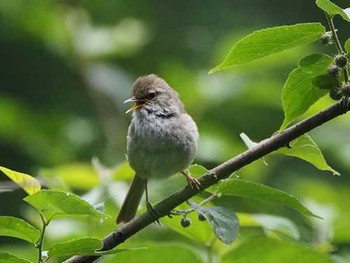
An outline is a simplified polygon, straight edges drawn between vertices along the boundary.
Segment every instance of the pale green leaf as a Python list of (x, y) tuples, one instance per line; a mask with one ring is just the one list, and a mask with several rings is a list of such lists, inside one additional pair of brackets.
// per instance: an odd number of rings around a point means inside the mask
[(54, 217), (61, 216), (59, 217), (66, 216), (79, 215), (92, 216), (98, 218), (102, 218), (109, 217), (105, 214), (101, 213), (96, 210), (87, 202), (83, 199), (76, 195), (71, 193), (59, 191), (46, 190), (42, 190), (34, 194), (23, 199), (35, 208), (49, 221)]
[(268, 263), (282, 262), (285, 263), (333, 263), (329, 255), (320, 253), (317, 250), (302, 244), (303, 243), (289, 242), (275, 239), (263, 238), (255, 238), (251, 239), (248, 239), (239, 243), (235, 249), (226, 254), (221, 262), (224, 263), (253, 263), (251, 262)]
[(0, 236), (7, 236), (22, 239), (34, 244), (38, 241), (40, 234), (40, 230), (36, 228), (27, 222), (21, 219), (15, 217), (7, 216), (0, 216)]
[(126, 160), (125, 162), (124, 162), (117, 166), (113, 174), (113, 179), (118, 180), (131, 180), (135, 174), (135, 173)]
[(335, 4), (328, 0), (317, 0), (316, 2), (317, 6), (327, 13), (328, 14), (332, 16), (336, 15), (340, 15), (343, 19), (349, 22), (350, 22), (350, 18), (349, 11), (348, 9), (343, 9)]
[(345, 46), (345, 49), (347, 53), (350, 53), (350, 38), (348, 39), (347, 39), (344, 46)]
[(296, 157), (308, 162), (316, 167), (317, 169), (331, 172), (335, 175), (341, 175), (328, 165), (321, 151), (317, 145), (308, 134), (304, 134), (291, 142), (288, 148), (286, 147), (279, 149), (274, 153), (282, 154)]
[(262, 227), (263, 228), (265, 233), (269, 236), (284, 235), (292, 238), (296, 240), (299, 240), (300, 236), (300, 232), (298, 228), (293, 221), (287, 218), (279, 216), (271, 215), (258, 214), (256, 215), (252, 215), (253, 219), (257, 221)]
[(296, 210), (306, 215), (310, 216), (319, 217), (314, 214), (306, 207), (294, 196), (288, 193), (275, 188), (270, 187), (265, 185), (239, 179), (227, 179), (220, 184), (219, 189), (223, 195), (238, 196), (257, 199), (261, 200), (274, 202), (278, 204), (283, 205)]
[(232, 48), (222, 63), (214, 68), (209, 72), (210, 74), (237, 65), (243, 64), (276, 53), (301, 45), (307, 44), (318, 40), (325, 32), (325, 28), (319, 23), (306, 23), (302, 24), (299, 24), (287, 26), (282, 26), (264, 29), (256, 31), (245, 37), (236, 43)]
[(332, 58), (323, 54), (313, 54), (302, 59), (299, 63), (299, 67), (293, 70), (289, 75), (287, 80), (284, 85), (282, 92), (282, 105), (285, 117), (280, 129), (283, 129), (298, 118), (304, 113), (318, 100), (322, 97), (327, 94), (327, 90), (318, 88), (313, 85), (314, 78), (327, 72), (327, 68), (332, 62)]
[(48, 251), (48, 255), (49, 257), (61, 255), (80, 255), (88, 253), (94, 253), (99, 249), (101, 249), (103, 245), (101, 240), (96, 238), (92, 238), (86, 237), (88, 238), (82, 238), (56, 243), (51, 246)]
[(0, 252), (0, 263), (31, 263), (31, 262), (6, 252)]
[(96, 255), (96, 256), (107, 255), (115, 254), (123, 252), (130, 251), (145, 249), (144, 247), (125, 249), (115, 249), (104, 251), (97, 251), (103, 247), (103, 243), (100, 239), (88, 237), (84, 237), (86, 238), (81, 238), (62, 242), (56, 243), (51, 246), (48, 251), (48, 255), (49, 257), (69, 255), (87, 255), (91, 256)]
[(80, 163), (76, 162), (74, 163), (68, 163), (56, 166), (52, 168), (48, 169), (43, 169), (42, 172), (46, 177), (50, 178), (58, 178), (62, 180), (68, 186), (72, 189), (77, 189), (86, 190), (96, 186), (99, 184), (99, 178), (97, 174), (90, 163)]
[(186, 263), (201, 263), (203, 262), (202, 258), (199, 253), (196, 252), (196, 249), (193, 249), (193, 246), (189, 246), (183, 243), (171, 243), (164, 241), (155, 244), (151, 244), (147, 243), (147, 249), (133, 251), (132, 254), (128, 253), (121, 253), (117, 255), (104, 258), (103, 262), (106, 263), (124, 262), (131, 263), (155, 263), (160, 262), (173, 263), (177, 263), (181, 262)]
[(0, 166), (0, 171), (2, 172), (21, 187), (28, 195), (31, 195), (39, 191), (40, 191), (41, 187), (40, 183), (38, 180), (31, 176), (27, 174), (19, 172), (14, 171), (4, 167)]
[(203, 215), (210, 224), (213, 231), (219, 240), (226, 244), (230, 244), (237, 238), (239, 230), (239, 221), (237, 216), (235, 212), (228, 208), (224, 207), (217, 206), (207, 207), (203, 207), (192, 202), (189, 204), (199, 213)]
[(194, 177), (198, 177), (202, 176), (206, 173), (207, 173), (208, 170), (203, 166), (196, 164), (194, 164), (190, 166), (189, 169), (190, 174)]

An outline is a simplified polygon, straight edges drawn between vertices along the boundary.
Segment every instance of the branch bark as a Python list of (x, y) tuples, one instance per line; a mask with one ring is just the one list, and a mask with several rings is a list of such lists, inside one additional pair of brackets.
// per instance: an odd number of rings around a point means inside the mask
[[(269, 138), (262, 141), (254, 147), (223, 163), (214, 168), (198, 179), (203, 187), (200, 190), (187, 186), (183, 188), (157, 204), (154, 208), (158, 213), (157, 217), (158, 219), (169, 214), (177, 206), (194, 196), (199, 192), (215, 184), (231, 175), (232, 173), (253, 162), (278, 149), (287, 146), (291, 141), (321, 125), (345, 113), (349, 110), (350, 102), (349, 98), (344, 99), (336, 103), (330, 107), (288, 128), (281, 132), (274, 135)], [(121, 226), (113, 232), (110, 233), (103, 241), (103, 246), (102, 251), (109, 250), (114, 248), (153, 222), (155, 218), (150, 212), (145, 212), (131, 221)], [(74, 256), (65, 261), (65, 263), (83, 263), (92, 262), (100, 256)]]

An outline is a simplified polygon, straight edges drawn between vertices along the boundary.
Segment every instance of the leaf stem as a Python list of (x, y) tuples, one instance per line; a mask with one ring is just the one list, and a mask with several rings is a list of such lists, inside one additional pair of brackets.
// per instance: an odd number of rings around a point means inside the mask
[(46, 220), (42, 214), (40, 214), (41, 219), (42, 223), (42, 228), (39, 239), (38, 244), (37, 242), (36, 246), (38, 249), (38, 263), (40, 263), (44, 262), (42, 258), (43, 246), (44, 241), (44, 237), (47, 225), (50, 223), (46, 221)]
[[(332, 38), (337, 48), (339, 54), (345, 55), (346, 53), (343, 48), (341, 44), (336, 30), (333, 21), (333, 17), (326, 13), (325, 13), (328, 24), (330, 29), (332, 33)], [(349, 75), (348, 68), (346, 65), (343, 69), (344, 77), (345, 82), (347, 83), (349, 80)]]

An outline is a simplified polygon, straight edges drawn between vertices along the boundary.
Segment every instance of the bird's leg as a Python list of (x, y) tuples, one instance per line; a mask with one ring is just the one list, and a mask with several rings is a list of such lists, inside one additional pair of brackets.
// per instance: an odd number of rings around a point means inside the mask
[(188, 172), (190, 171), (182, 171), (181, 173), (185, 176), (189, 185), (193, 188), (195, 188), (200, 189), (201, 185), (201, 183), (194, 177), (192, 177), (190, 173)]
[(154, 208), (150, 202), (149, 200), (148, 191), (147, 181), (145, 187), (146, 204), (147, 211), (149, 211), (155, 222), (156, 223), (160, 225), (160, 223), (158, 219), (159, 214), (157, 210), (155, 209)]

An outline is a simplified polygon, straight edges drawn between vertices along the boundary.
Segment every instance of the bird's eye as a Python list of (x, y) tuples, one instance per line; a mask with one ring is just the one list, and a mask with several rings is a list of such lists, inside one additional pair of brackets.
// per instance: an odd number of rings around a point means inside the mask
[(156, 92), (153, 92), (149, 93), (146, 97), (147, 100), (151, 100), (152, 99), (156, 96)]

